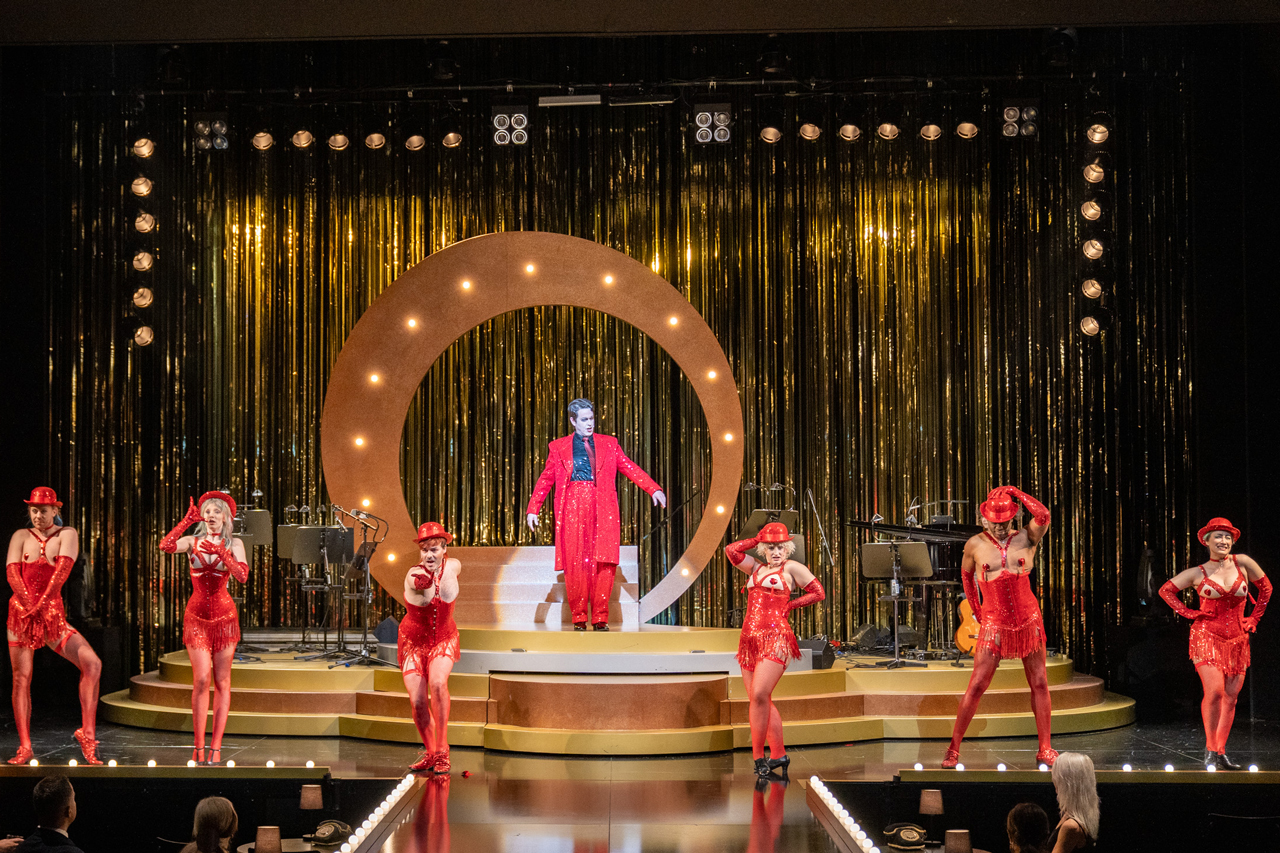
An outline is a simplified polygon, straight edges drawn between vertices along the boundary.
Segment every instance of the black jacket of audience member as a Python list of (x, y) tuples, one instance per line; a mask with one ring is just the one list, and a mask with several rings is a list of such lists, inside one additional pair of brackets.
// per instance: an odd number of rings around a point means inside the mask
[(14, 853), (43, 853), (56, 850), (62, 853), (84, 853), (70, 838), (55, 830), (41, 827), (37, 829), (30, 835), (15, 849)]

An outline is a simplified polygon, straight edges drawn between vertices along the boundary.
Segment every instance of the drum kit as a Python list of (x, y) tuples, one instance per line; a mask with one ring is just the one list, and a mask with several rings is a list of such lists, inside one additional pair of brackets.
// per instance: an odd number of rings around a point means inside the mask
[[(916, 524), (913, 505), (905, 525), (886, 524), (878, 514), (870, 521), (847, 521), (848, 526), (870, 531), (875, 539), (862, 545), (860, 553), (863, 576), (873, 583), (889, 583), (889, 595), (879, 595), (876, 600), (890, 604), (894, 652), (893, 659), (876, 664), (893, 668), (923, 664), (914, 662), (932, 659), (951, 659), (958, 665), (962, 655), (971, 654), (976, 642), (978, 624), (963, 596), (960, 569), (964, 543), (983, 529), (979, 526), (957, 524), (949, 511), (950, 505), (969, 503), (961, 500), (936, 502), (929, 507), (943, 507), (943, 514), (932, 515), (927, 524)], [(915, 624), (924, 624), (914, 648), (906, 652), (914, 661), (904, 658), (901, 639), (909, 635), (899, 625), (902, 604), (921, 604)]]

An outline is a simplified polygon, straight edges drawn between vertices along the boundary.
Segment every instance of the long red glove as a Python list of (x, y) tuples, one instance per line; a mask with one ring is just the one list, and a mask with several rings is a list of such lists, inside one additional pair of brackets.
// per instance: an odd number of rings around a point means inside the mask
[(60, 598), (61, 590), (71, 571), (75, 561), (67, 556), (60, 556), (55, 559), (55, 572), (51, 577), (45, 589), (34, 604), (33, 612), (40, 612), (51, 598)]
[(22, 576), (22, 562), (14, 562), (7, 565), (7, 577), (15, 598), (23, 615), (30, 614), (33, 610), (30, 593)]
[(159, 547), (162, 552), (171, 554), (176, 553), (178, 541), (189, 527), (200, 520), (200, 512), (193, 499), (189, 498), (190, 504), (188, 509), (182, 520), (161, 540)]
[(231, 573), (236, 580), (243, 583), (248, 579), (248, 565), (237, 560), (233, 552), (220, 542), (210, 539), (205, 539), (200, 544), (201, 551), (209, 554), (216, 555)]
[(1180, 592), (1171, 581), (1167, 581), (1159, 590), (1159, 594), (1178, 615), (1194, 620), (1201, 614), (1200, 610), (1187, 607), (1183, 602), (1180, 596)]
[(1005, 486), (1005, 491), (1022, 503), (1037, 524), (1044, 526), (1049, 525), (1051, 518), (1049, 510), (1035, 498), (1013, 486)]
[(819, 602), (825, 599), (825, 591), (818, 579), (816, 578), (803, 588), (804, 594), (788, 602), (788, 611), (792, 610)]
[(982, 619), (979, 592), (974, 571), (966, 571), (962, 570), (961, 574), (965, 594), (975, 618), (981, 625)]
[(1265, 575), (1255, 583), (1259, 591), (1254, 607), (1250, 615), (1244, 619), (1245, 629), (1250, 632), (1255, 632), (1259, 622), (1265, 611), (1272, 592), (1272, 584)]
[(730, 544), (725, 549), (726, 556), (734, 566), (740, 566), (748, 555), (747, 552), (758, 545), (759, 541), (758, 536), (753, 538), (741, 540)]

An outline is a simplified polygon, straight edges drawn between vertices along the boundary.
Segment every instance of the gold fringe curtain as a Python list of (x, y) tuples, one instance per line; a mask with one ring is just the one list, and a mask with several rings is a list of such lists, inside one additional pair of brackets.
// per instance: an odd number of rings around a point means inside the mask
[[(130, 627), (131, 666), (140, 670), (180, 643), (186, 567), (154, 547), (195, 493), (225, 486), (245, 505), (256, 488), (279, 524), (286, 505), (327, 504), (319, 458), (319, 420), (328, 372), (359, 315), (402, 272), (431, 253), (468, 237), (500, 230), (541, 229), (595, 239), (653, 267), (694, 304), (722, 341), (741, 389), (747, 426), (746, 481), (794, 487), (813, 566), (828, 588), (828, 601), (798, 614), (798, 633), (847, 638), (860, 623), (886, 619), (858, 574), (859, 533), (844, 522), (878, 513), (900, 523), (912, 498), (971, 501), (959, 514), (968, 522), (990, 487), (1013, 482), (1046, 502), (1055, 518), (1034, 576), (1054, 643), (1095, 671), (1105, 665), (1105, 633), (1133, 602), (1123, 574), (1149, 546), (1169, 573), (1180, 565), (1189, 543), (1188, 217), (1186, 93), (1154, 74), (1103, 85), (1066, 78), (1028, 82), (1044, 117), (1036, 141), (1000, 137), (1000, 93), (979, 84), (929, 96), (950, 118), (977, 104), (980, 137), (924, 143), (911, 129), (926, 104), (915, 92), (863, 96), (864, 124), (888, 103), (904, 106), (906, 132), (892, 143), (865, 132), (853, 145), (836, 138), (843, 99), (734, 93), (733, 141), (725, 146), (694, 145), (687, 106), (535, 110), (532, 142), (522, 151), (488, 144), (486, 104), (439, 107), (374, 99), (335, 105), (233, 102), (231, 148), (207, 153), (192, 147), (193, 95), (71, 97), (50, 101), (59, 191), (49, 202), (60, 256), (50, 262), (49, 454), (93, 568), (98, 615)], [(429, 372), (405, 422), (402, 464), (405, 493), (414, 517), (442, 519), (466, 545), (550, 542), (525, 530), (522, 514), (549, 440), (566, 432), (565, 404), (576, 395), (596, 399), (600, 424), (686, 508), (642, 543), (643, 589), (650, 587), (686, 544), (702, 514), (709, 455), (705, 423), (686, 381), (654, 344), (625, 324), (577, 308), (547, 307), (502, 316), (463, 336)], [(1099, 339), (1081, 335), (1083, 259), (1084, 125), (1098, 107), (1115, 113), (1106, 262), (1115, 325)], [(303, 607), (281, 561), (259, 548), (241, 612), (245, 626), (299, 624)], [(685, 625), (726, 625), (743, 602), (740, 581), (719, 557), (667, 618)], [(401, 137), (448, 116), (463, 121), (465, 146), (406, 151)], [(639, 542), (658, 519), (642, 492), (622, 488), (623, 542)], [(797, 139), (798, 119), (816, 109), (826, 132), (813, 144)], [(769, 110), (783, 117), (783, 142), (766, 146), (757, 133)], [(836, 563), (823, 560), (806, 492), (811, 490)], [(278, 142), (265, 153), (248, 146), (251, 129), (270, 124)], [(140, 133), (157, 140), (156, 156), (140, 161), (127, 148)], [(137, 235), (131, 224), (140, 206), (158, 216), (157, 232)], [(329, 151), (323, 135), (342, 126), (354, 140), (349, 151)], [(286, 139), (303, 122), (318, 136), (311, 149), (294, 149)], [(138, 173), (155, 180), (154, 196), (136, 200), (126, 189)], [(372, 126), (389, 133), (388, 147), (372, 151), (359, 142)], [(152, 307), (133, 309), (129, 295), (142, 283), (156, 291)], [(128, 343), (132, 322), (155, 328), (151, 347)], [(157, 266), (143, 274), (128, 264), (138, 248), (154, 252)], [(755, 502), (750, 492), (737, 505), (734, 532)], [(382, 595), (374, 616), (396, 611)]]

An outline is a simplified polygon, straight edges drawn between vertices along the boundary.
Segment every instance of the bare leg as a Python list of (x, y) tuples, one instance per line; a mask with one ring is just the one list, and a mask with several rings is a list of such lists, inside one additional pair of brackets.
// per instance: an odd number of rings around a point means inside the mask
[(33, 669), (33, 649), (10, 645), (9, 652), (13, 676), (12, 687), (12, 704), (19, 740), (20, 750), (31, 748), (30, 728), (31, 706), (30, 688)]
[(235, 651), (235, 646), (227, 646), (212, 655), (212, 671), (214, 691), (213, 704), (213, 724), (210, 747), (213, 751), (220, 750), (223, 736), (226, 727), (231, 699), (231, 669)]
[[(212, 670), (212, 654), (206, 650), (187, 647), (188, 654), (192, 667), (192, 700), (193, 728), (195, 749), (202, 751), (204, 747), (206, 724), (209, 706), (209, 694)], [(202, 760), (202, 755), (197, 755), (195, 760)]]
[(1024, 670), (1031, 692), (1031, 703), (1037, 730), (1039, 750), (1043, 752), (1051, 748), (1050, 738), (1052, 705), (1047, 683), (1046, 662), (1046, 651), (1043, 647), (1036, 652), (1023, 659)]
[(1226, 696), (1224, 677), (1221, 671), (1212, 665), (1204, 664), (1196, 666), (1196, 671), (1202, 681), (1203, 695), (1201, 706), (1202, 717), (1206, 738), (1206, 751), (1216, 752), (1222, 751), (1217, 739), (1222, 709)]
[(404, 672), (403, 678), (409, 697), (414, 723), (418, 731), (425, 750), (429, 753), (434, 753), (436, 748), (434, 730), (431, 719), (431, 711), (427, 693), (427, 680), (417, 671)]
[(747, 689), (749, 700), (749, 720), (751, 735), (753, 760), (763, 758), (765, 743), (769, 743), (772, 757), (777, 758), (781, 755), (773, 753), (774, 744), (784, 752), (781, 721), (778, 716), (776, 732), (770, 731), (772, 718), (778, 715), (771, 701), (772, 692), (785, 670), (783, 665), (771, 660), (763, 660), (758, 662), (754, 673), (743, 672), (744, 685)]
[(454, 664), (451, 658), (442, 656), (431, 659), (428, 666), (428, 689), (433, 738), (436, 751), (448, 754), (447, 727), (451, 701), (448, 689), (448, 679)]
[(1227, 677), (1224, 682), (1224, 694), (1220, 704), (1219, 718), (1215, 740), (1218, 747), (1217, 752), (1225, 752), (1225, 748), (1234, 720), (1238, 696), (1243, 686), (1244, 673)]
[(964, 696), (960, 702), (949, 749), (957, 752), (960, 744), (982, 697), (989, 685), (999, 662), (998, 658), (989, 648), (979, 648), (975, 654), (973, 671)]
[(99, 695), (99, 684), (102, 665), (100, 659), (82, 635), (74, 633), (69, 636), (61, 649), (55, 651), (76, 666), (80, 670), (79, 697), (82, 714), (82, 732), (90, 739), (96, 739), (96, 712)]

